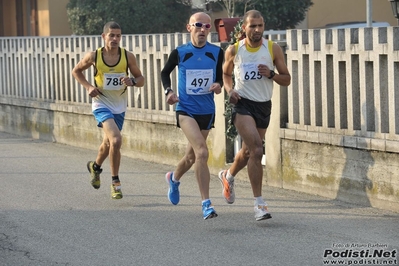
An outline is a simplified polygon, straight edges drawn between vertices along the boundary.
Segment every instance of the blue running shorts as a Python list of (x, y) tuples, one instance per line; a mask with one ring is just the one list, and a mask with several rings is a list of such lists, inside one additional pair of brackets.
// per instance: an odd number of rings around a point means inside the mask
[(125, 112), (124, 112), (120, 114), (114, 114), (108, 109), (104, 108), (100, 108), (100, 109), (93, 110), (93, 112), (94, 116), (98, 123), (97, 127), (102, 127), (102, 123), (108, 119), (113, 119), (121, 132), (123, 125), (125, 116)]

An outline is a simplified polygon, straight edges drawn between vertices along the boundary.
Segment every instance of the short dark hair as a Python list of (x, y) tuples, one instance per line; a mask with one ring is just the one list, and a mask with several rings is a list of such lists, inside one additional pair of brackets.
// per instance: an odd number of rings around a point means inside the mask
[(113, 21), (109, 21), (111, 22), (107, 22), (104, 26), (103, 29), (103, 33), (107, 33), (109, 30), (110, 29), (121, 29), (120, 25), (117, 22)]
[(247, 11), (244, 15), (243, 20), (243, 24), (246, 24), (247, 22), (247, 18), (263, 18), (262, 14), (260, 14), (262, 13), (256, 10), (251, 10)]

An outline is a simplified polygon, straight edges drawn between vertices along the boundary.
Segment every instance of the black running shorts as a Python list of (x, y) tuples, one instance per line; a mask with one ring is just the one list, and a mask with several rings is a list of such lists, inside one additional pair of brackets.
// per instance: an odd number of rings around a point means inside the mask
[(177, 128), (178, 126), (180, 129), (179, 120), (179, 115), (182, 115), (191, 117), (196, 121), (199, 126), (200, 130), (209, 130), (212, 128), (214, 128), (215, 118), (215, 114), (197, 115), (195, 115), (189, 114), (183, 111), (176, 111)]
[(242, 98), (233, 106), (232, 115), (232, 121), (234, 121), (237, 113), (241, 115), (249, 115), (254, 118), (257, 128), (265, 129), (269, 126), (270, 120), (271, 110), (272, 104), (270, 100), (266, 102), (257, 102), (243, 98)]

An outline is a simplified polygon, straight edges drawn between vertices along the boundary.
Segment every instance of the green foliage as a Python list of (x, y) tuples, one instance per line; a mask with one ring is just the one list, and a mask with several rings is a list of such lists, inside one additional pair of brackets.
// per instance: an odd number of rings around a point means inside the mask
[[(234, 124), (232, 120), (232, 106), (229, 101), (229, 97), (227, 94), (224, 102), (225, 106), (225, 110), (224, 115), (225, 116), (227, 121), (227, 125), (225, 134), (228, 139), (234, 141), (238, 134), (238, 133)], [(231, 39), (230, 44), (233, 44), (242, 39), (245, 37), (245, 33), (243, 31), (241, 27), (242, 27), (243, 20), (242, 19), (238, 21), (230, 35)], [(233, 87), (234, 85), (234, 73), (233, 75)]]
[(255, 9), (261, 12), (265, 21), (265, 29), (284, 30), (293, 28), (305, 19), (306, 13), (313, 4), (312, 0), (207, 0), (206, 3), (218, 3), (227, 9), (229, 16), (242, 17), (247, 10)]
[(232, 32), (230, 34), (231, 39), (230, 44), (233, 44), (242, 39), (245, 38), (245, 33), (242, 29), (243, 20), (241, 18), (234, 27)]
[(185, 26), (191, 14), (191, 7), (173, 0), (153, 0), (149, 1), (143, 0), (70, 0), (67, 6), (67, 11), (70, 27), (74, 34), (79, 35), (97, 35), (102, 33), (102, 29), (105, 23), (109, 21), (115, 21), (120, 24), (123, 34), (144, 34), (163, 33), (180, 32), (185, 29)]
[[(292, 29), (305, 19), (306, 13), (313, 4), (312, 0), (277, 0), (259, 0), (254, 3), (247, 6), (247, 10), (255, 9), (261, 12), (264, 18), (265, 24), (265, 29), (281, 30)], [(236, 7), (236, 11), (241, 10), (243, 12), (239, 14), (244, 14), (243, 9), (244, 11), (245, 6), (241, 3), (237, 3)]]
[(96, 8), (96, 0), (87, 0), (83, 1), (75, 0), (71, 0), (67, 5), (67, 9), (68, 19), (72, 32), (77, 35), (90, 34), (98, 34), (102, 32), (102, 28), (101, 24), (103, 24), (102, 19), (99, 15), (92, 11)]
[(225, 116), (227, 121), (227, 125), (225, 134), (228, 139), (234, 141), (238, 133), (234, 124), (232, 120), (232, 106), (229, 102), (229, 98), (227, 94), (224, 102), (225, 104), (225, 109), (224, 116)]

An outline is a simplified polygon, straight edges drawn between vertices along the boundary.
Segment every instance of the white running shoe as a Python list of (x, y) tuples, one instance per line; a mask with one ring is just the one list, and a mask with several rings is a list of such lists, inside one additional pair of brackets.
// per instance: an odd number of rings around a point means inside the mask
[(255, 217), (256, 221), (259, 221), (272, 218), (271, 214), (268, 211), (267, 205), (255, 205), (254, 208), (255, 213)]

